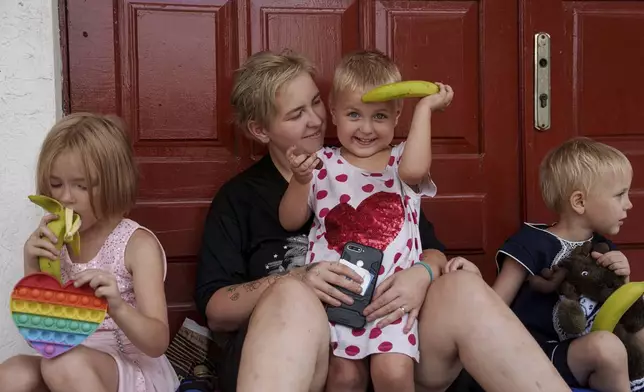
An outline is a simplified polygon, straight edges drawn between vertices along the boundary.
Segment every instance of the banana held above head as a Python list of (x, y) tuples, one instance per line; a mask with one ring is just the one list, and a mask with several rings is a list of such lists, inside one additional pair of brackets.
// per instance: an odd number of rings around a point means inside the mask
[(423, 97), (438, 93), (440, 89), (438, 85), (430, 82), (417, 80), (415, 81), (403, 81), (379, 86), (363, 94), (362, 101), (366, 103), (377, 102), (382, 102), (405, 98)]

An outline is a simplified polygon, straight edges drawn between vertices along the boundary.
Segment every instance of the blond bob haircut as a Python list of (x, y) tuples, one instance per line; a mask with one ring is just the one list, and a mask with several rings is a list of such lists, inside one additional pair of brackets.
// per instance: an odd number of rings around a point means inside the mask
[(577, 137), (567, 141), (547, 153), (540, 165), (540, 186), (543, 199), (548, 208), (556, 212), (561, 212), (571, 195), (578, 190), (586, 194), (592, 191), (598, 180), (605, 176), (632, 176), (632, 168), (630, 162), (622, 152), (615, 148), (585, 137)]
[[(138, 183), (138, 174), (133, 155), (133, 149), (119, 117), (87, 113), (75, 113), (61, 119), (51, 129), (44, 140), (38, 160), (36, 183), (38, 193), (51, 197), (50, 177), (53, 162), (60, 154), (69, 152), (78, 154), (84, 166), (84, 172), (90, 188), (89, 197), (94, 214), (98, 217), (108, 217), (129, 212), (135, 203)], [(98, 205), (93, 199), (98, 196)]]
[(249, 122), (253, 121), (266, 128), (276, 113), (275, 100), (277, 94), (282, 87), (303, 73), (307, 73), (315, 78), (316, 70), (310, 61), (303, 56), (287, 49), (278, 54), (270, 51), (258, 52), (249, 57), (241, 67), (235, 71), (231, 100), (235, 125), (242, 130), (247, 131)]
[(398, 82), (402, 79), (400, 71), (394, 62), (387, 56), (383, 53), (377, 50), (362, 50), (345, 55), (334, 72), (333, 85), (330, 98), (332, 101), (336, 95), (344, 91), (364, 91), (380, 85)]

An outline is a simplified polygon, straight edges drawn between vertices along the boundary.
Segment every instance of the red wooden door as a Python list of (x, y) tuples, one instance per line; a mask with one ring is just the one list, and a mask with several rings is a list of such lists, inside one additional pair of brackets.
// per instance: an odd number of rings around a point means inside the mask
[[(553, 222), (554, 216), (547, 211), (541, 199), (538, 183), (538, 164), (548, 150), (571, 137), (578, 135), (587, 136), (616, 147), (625, 152), (635, 169), (630, 197), (634, 206), (615, 240), (620, 248), (624, 249), (630, 261), (634, 279), (644, 279), (644, 267), (639, 261), (644, 255), (644, 210), (640, 207), (644, 201), (644, 92), (644, 49), (644, 1), (612, 1), (608, 2), (547, 0), (522, 0), (522, 11), (524, 23), (522, 41), (524, 137), (525, 166), (525, 215), (530, 222)], [(549, 100), (551, 113), (550, 130), (538, 131), (534, 126), (534, 34), (547, 33), (550, 37), (550, 54), (551, 91)]]
[[(439, 197), (424, 202), (425, 212), (451, 253), (466, 255), (479, 263), (488, 281), (494, 277), (494, 251), (520, 223), (518, 101), (518, 18), (514, 0), (456, 2), (373, 0), (126, 0), (93, 2), (65, 0), (61, 10), (66, 112), (86, 110), (119, 113), (128, 122), (143, 175), (138, 203), (132, 217), (155, 231), (166, 249), (170, 263), (166, 288), (174, 331), (185, 316), (196, 317), (192, 303), (195, 263), (204, 215), (212, 197), (223, 182), (247, 166), (263, 150), (234, 131), (230, 123), (229, 96), (233, 71), (249, 54), (266, 49), (279, 50), (288, 46), (309, 56), (320, 68), (319, 85), (327, 95), (334, 67), (344, 53), (360, 48), (379, 48), (395, 58), (405, 78), (442, 81), (453, 85), (457, 95), (449, 110), (435, 117), (433, 177), (439, 188)], [(405, 137), (414, 101), (408, 103), (397, 133), (399, 141)], [(335, 129), (329, 129), (327, 142), (334, 142)]]

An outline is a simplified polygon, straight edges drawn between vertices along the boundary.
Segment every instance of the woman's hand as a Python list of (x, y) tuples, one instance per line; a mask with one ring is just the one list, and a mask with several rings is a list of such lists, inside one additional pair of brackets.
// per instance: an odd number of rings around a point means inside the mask
[(88, 269), (81, 272), (72, 277), (74, 283), (74, 287), (80, 287), (87, 284), (93, 289), (95, 290), (95, 295), (100, 298), (104, 298), (108, 303), (108, 313), (116, 311), (119, 307), (125, 303), (122, 298), (119, 291), (115, 276), (109, 272), (98, 269)]
[(53, 260), (57, 259), (59, 256), (59, 251), (55, 245), (57, 243), (58, 239), (47, 226), (48, 223), (58, 219), (58, 216), (53, 214), (46, 214), (41, 220), (39, 226), (26, 241), (24, 247), (24, 260), (25, 266), (31, 267), (39, 270), (38, 257), (44, 257)]
[(360, 285), (362, 278), (355, 272), (348, 267), (337, 262), (320, 261), (303, 267), (302, 280), (307, 285), (312, 288), (321, 301), (332, 306), (340, 306), (342, 302), (350, 306), (353, 302), (353, 299), (336, 288), (334, 285), (341, 287), (359, 294), (362, 290)]
[(431, 279), (429, 275), (422, 266), (413, 266), (393, 274), (380, 284), (375, 291), (371, 304), (365, 308), (364, 314), (369, 322), (379, 318), (384, 317), (377, 325), (378, 328), (382, 328), (401, 318), (405, 313), (409, 313), (406, 325), (404, 328), (404, 334), (410, 331), (418, 315), (426, 296)]

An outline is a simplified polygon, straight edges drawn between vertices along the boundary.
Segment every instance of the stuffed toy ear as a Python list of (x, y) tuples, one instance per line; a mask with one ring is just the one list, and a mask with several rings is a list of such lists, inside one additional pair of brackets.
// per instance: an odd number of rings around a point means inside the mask
[(593, 245), (592, 242), (588, 241), (590, 242), (585, 242), (580, 249), (582, 254), (586, 255), (590, 255), (593, 249)]
[(610, 249), (607, 243), (601, 242), (603, 243), (598, 243), (594, 245), (593, 250), (596, 252), (603, 254), (607, 253), (611, 250)]

